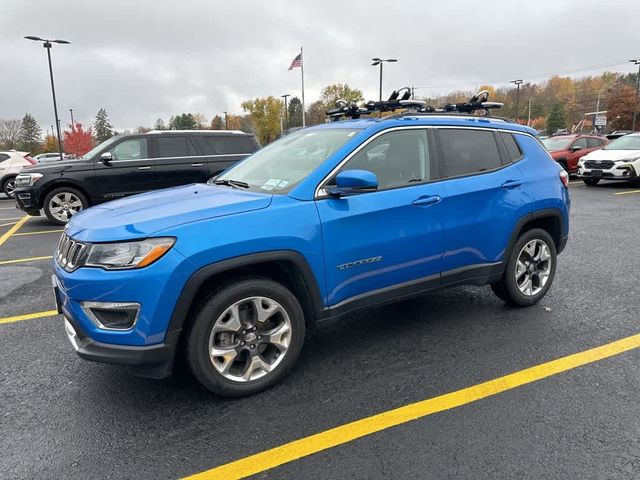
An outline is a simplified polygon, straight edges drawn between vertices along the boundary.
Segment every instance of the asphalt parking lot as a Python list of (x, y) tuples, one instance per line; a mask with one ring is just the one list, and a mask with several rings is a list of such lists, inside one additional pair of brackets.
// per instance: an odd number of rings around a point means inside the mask
[(183, 371), (163, 382), (136, 378), (120, 367), (90, 363), (77, 358), (65, 336), (61, 317), (55, 315), (51, 289), (51, 257), (61, 230), (41, 218), (19, 219), (23, 216), (8, 199), (0, 202), (0, 478), (179, 478), (203, 472), (201, 478), (240, 478), (252, 473), (257, 478), (291, 479), (446, 478), (640, 478), (640, 337), (640, 256), (636, 244), (640, 234), (640, 188), (616, 183), (590, 187), (572, 181), (571, 239), (560, 259), (554, 286), (541, 304), (527, 309), (508, 309), (485, 287), (458, 287), (324, 324), (308, 339), (297, 367), (285, 381), (255, 396), (230, 401), (212, 397)]

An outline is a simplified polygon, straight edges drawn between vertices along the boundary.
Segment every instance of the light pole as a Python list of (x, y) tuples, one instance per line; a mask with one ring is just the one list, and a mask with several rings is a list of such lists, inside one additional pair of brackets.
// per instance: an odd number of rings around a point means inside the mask
[(228, 116), (226, 111), (222, 112), (224, 113), (225, 119), (225, 129), (228, 130)]
[(523, 82), (523, 80), (519, 79), (517, 80), (509, 81), (517, 86), (516, 99), (515, 119), (517, 123), (519, 113), (519, 102), (520, 90), (520, 86)]
[(372, 66), (376, 66), (379, 65), (379, 100), (382, 101), (383, 79), (383, 63), (386, 62), (393, 63), (399, 60), (391, 58), (389, 59), (373, 58), (372, 61), (373, 61)]
[(636, 127), (636, 121), (637, 117), (638, 105), (640, 89), (640, 59), (629, 60), (630, 62), (638, 66), (638, 72), (636, 82), (636, 91), (634, 108), (633, 115), (632, 126), (632, 130), (635, 131)]
[(285, 94), (280, 97), (284, 98), (284, 110), (285, 108), (284, 117), (285, 130), (288, 134), (289, 128), (288, 111), (287, 100), (289, 96), (292, 96), (289, 94)]
[(43, 47), (47, 49), (47, 53), (49, 69), (54, 107), (55, 123), (57, 131), (58, 144), (59, 148), (60, 158), (63, 159), (63, 148), (60, 131), (60, 122), (58, 117), (57, 106), (54, 83), (50, 51), (53, 43), (64, 44), (70, 44), (70, 42), (65, 40), (49, 40), (34, 36), (25, 36), (24, 38), (29, 40), (41, 42), (43, 43)]
[(69, 109), (71, 117), (71, 121), (72, 129), (73, 131), (75, 127), (75, 124), (73, 116), (73, 109)]

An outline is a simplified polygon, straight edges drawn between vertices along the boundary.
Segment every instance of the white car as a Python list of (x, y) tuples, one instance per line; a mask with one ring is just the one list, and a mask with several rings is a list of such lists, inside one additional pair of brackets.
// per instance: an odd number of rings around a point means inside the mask
[[(39, 164), (49, 163), (51, 162), (60, 160), (60, 154), (58, 153), (43, 153), (35, 156), (34, 158), (37, 162)], [(67, 158), (66, 154), (63, 154), (63, 159)]]
[(10, 198), (14, 198), (15, 180), (16, 175), (21, 171), (23, 167), (34, 165), (37, 163), (34, 159), (30, 157), (28, 152), (19, 152), (15, 150), (11, 150), (9, 151), (0, 151), (0, 188), (5, 195)]
[(636, 181), (640, 180), (640, 132), (626, 135), (615, 140), (608, 144), (603, 148), (589, 153), (581, 158), (578, 162), (578, 176), (582, 178), (585, 184), (590, 185), (595, 185), (601, 180), (619, 180)]

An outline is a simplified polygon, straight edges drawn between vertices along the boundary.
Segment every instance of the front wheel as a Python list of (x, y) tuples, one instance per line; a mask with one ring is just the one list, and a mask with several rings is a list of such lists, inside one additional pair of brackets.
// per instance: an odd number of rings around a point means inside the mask
[(43, 208), (45, 213), (51, 222), (60, 225), (66, 224), (73, 215), (88, 207), (88, 202), (85, 196), (79, 191), (71, 187), (61, 187), (53, 190), (45, 196)]
[(514, 245), (502, 278), (492, 286), (494, 293), (500, 298), (510, 304), (518, 306), (530, 306), (540, 301), (545, 295), (551, 286), (555, 275), (557, 259), (556, 247), (552, 237), (543, 229), (532, 229), (523, 233)]
[(9, 198), (13, 199), (14, 197), (15, 199), (15, 177), (7, 179), (3, 182), (2, 189), (3, 193)]
[(301, 351), (305, 333), (305, 324), (303, 311), (294, 295), (286, 287), (267, 279), (257, 278), (239, 281), (222, 289), (204, 301), (187, 334), (187, 360), (192, 372), (204, 387), (220, 396), (235, 397), (252, 394), (276, 384), (291, 370)]
[(600, 180), (601, 179), (595, 178), (583, 178), (583, 182), (587, 185), (590, 186), (594, 186), (598, 184)]

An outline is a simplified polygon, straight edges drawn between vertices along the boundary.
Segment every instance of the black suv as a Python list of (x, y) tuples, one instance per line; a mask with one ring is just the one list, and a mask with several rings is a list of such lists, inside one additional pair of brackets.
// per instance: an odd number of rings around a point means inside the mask
[(72, 215), (89, 206), (122, 197), (147, 191), (193, 183), (202, 183), (257, 150), (259, 146), (253, 135), (238, 131), (191, 131), (153, 131), (143, 134), (116, 136), (95, 147), (82, 158), (26, 168), (16, 177), (15, 199), (18, 207), (30, 215), (40, 215), (41, 208), (51, 221), (57, 224), (65, 224)]

